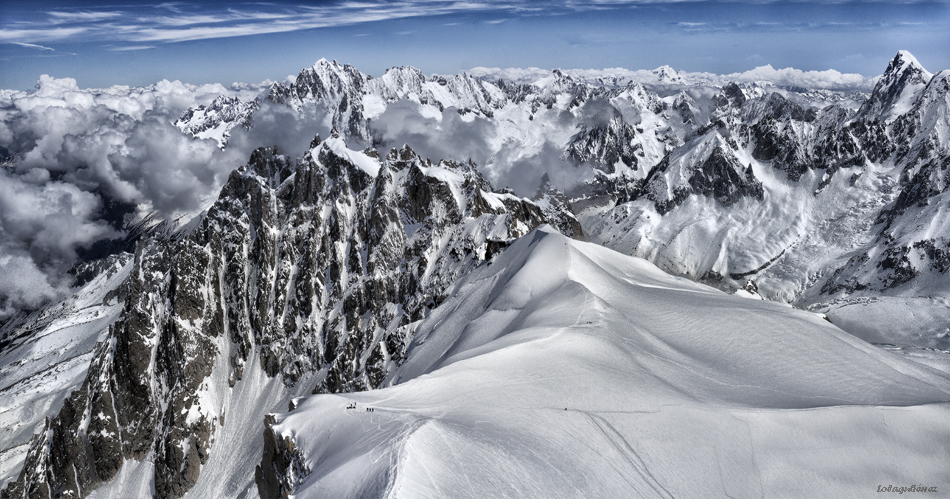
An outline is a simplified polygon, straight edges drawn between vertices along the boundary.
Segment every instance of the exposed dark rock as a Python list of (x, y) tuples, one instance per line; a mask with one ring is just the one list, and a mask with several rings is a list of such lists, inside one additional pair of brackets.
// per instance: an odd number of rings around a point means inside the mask
[[(761, 182), (757, 180), (750, 166), (743, 166), (731, 151), (728, 141), (716, 137), (711, 140), (719, 141), (701, 163), (688, 162), (680, 165), (678, 160), (668, 155), (653, 169), (645, 180), (642, 194), (655, 202), (656, 209), (660, 215), (667, 214), (692, 194), (714, 198), (721, 206), (729, 206), (744, 197), (762, 199), (764, 192)], [(685, 183), (677, 183), (667, 186), (669, 179), (680, 179), (686, 177)], [(684, 171), (669, 175), (670, 169), (675, 166)], [(672, 196), (667, 196), (666, 192), (672, 192)], [(719, 132), (709, 131), (707, 135)], [(707, 140), (707, 138), (698, 138), (695, 140)], [(642, 195), (639, 191), (636, 196)]]
[[(531, 229), (549, 221), (565, 226), (572, 217), (558, 212), (564, 207), (548, 204), (544, 211), (535, 203), (504, 192), (494, 192), (472, 164), (424, 161), (408, 147), (391, 151), (374, 172), (340, 154), (338, 132), (325, 142), (314, 138), (312, 151), (296, 163), (274, 149), (256, 149), (245, 166), (231, 174), (218, 199), (193, 231), (173, 237), (150, 236), (138, 242), (131, 275), (123, 286), (124, 309), (99, 347), (84, 384), (68, 398), (60, 412), (32, 442), (21, 477), (4, 493), (11, 496), (81, 497), (118, 473), (124, 460), (153, 456), (155, 497), (176, 499), (193, 487), (214, 447), (215, 433), (223, 420), (219, 403), (200, 396), (209, 386), (217, 357), (226, 356), (224, 377), (231, 387), (241, 382), (247, 362), (259, 362), (263, 371), (290, 386), (322, 369), (326, 372), (313, 390), (321, 393), (374, 389), (401, 360), (412, 337), (410, 325), (440, 303), (454, 281)], [(266, 474), (258, 476), (263, 493), (271, 490)], [(293, 451), (270, 444), (274, 456)]]
[(632, 142), (636, 136), (635, 128), (624, 121), (622, 117), (617, 114), (606, 125), (590, 128), (583, 126), (571, 139), (566, 148), (566, 156), (577, 163), (589, 162), (598, 165), (608, 173), (613, 173), (615, 165), (618, 161), (636, 170), (639, 159), (637, 153), (641, 148), (640, 144)]

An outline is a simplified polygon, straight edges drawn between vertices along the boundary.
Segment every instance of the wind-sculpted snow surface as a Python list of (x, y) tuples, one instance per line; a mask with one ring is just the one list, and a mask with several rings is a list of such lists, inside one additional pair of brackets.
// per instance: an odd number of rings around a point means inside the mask
[(96, 346), (83, 383), (66, 398), (57, 416), (48, 419), (31, 441), (19, 479), (4, 490), (3, 497), (76, 497), (139, 494), (150, 486), (155, 497), (177, 499), (195, 487), (197, 497), (242, 495), (251, 486), (249, 468), (240, 456), (259, 455), (261, 442), (253, 437), (265, 411), (284, 408), (289, 398), (305, 392), (346, 392), (375, 388), (403, 360), (416, 323), (442, 301), (453, 282), (553, 215), (566, 233), (581, 231), (570, 213), (560, 213), (557, 199), (539, 205), (506, 192), (495, 192), (471, 164), (433, 163), (416, 155), (408, 146), (378, 158), (375, 151), (351, 151), (335, 131), (326, 141), (316, 137), (304, 157), (296, 161), (268, 148), (257, 149), (247, 165), (233, 172), (215, 203), (204, 216), (180, 231), (148, 237), (137, 245), (129, 277), (122, 285), (123, 306)]
[(772, 302), (742, 299), (665, 273), (644, 260), (564, 237), (543, 227), (521, 239), (489, 265), (480, 267), (456, 285), (443, 305), (418, 325), (405, 363), (387, 377), (387, 388), (363, 393), (312, 396), (298, 402), (292, 412), (269, 416), (259, 486), (262, 497), (454, 497), (795, 497), (872, 495), (879, 483), (927, 481), (940, 490), (950, 485), (943, 468), (950, 457), (950, 376), (862, 342), (813, 314)]

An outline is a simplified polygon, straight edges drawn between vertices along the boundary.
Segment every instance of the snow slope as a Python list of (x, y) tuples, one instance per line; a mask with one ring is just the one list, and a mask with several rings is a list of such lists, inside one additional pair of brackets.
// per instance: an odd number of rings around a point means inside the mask
[(880, 485), (928, 484), (944, 491), (950, 484), (944, 469), (950, 457), (950, 376), (865, 343), (812, 314), (773, 302), (743, 299), (662, 272), (650, 263), (592, 244), (573, 241), (543, 227), (522, 238), (491, 263), (480, 267), (457, 285), (449, 299), (418, 326), (406, 362), (388, 378), (389, 388), (361, 393), (311, 396), (291, 412), (270, 417), (271, 446), (262, 463), (275, 472), (259, 483), (264, 497), (282, 490), (298, 498), (337, 497), (799, 497), (867, 497)]
[(105, 261), (106, 268), (96, 277), (77, 290), (75, 294), (27, 319), (18, 327), (2, 336), (3, 342), (0, 346), (0, 461), (0, 490), (20, 473), (33, 433), (46, 417), (58, 409), (67, 395), (82, 384), (99, 341), (104, 337), (109, 327), (119, 316), (122, 309), (122, 301), (116, 291), (131, 271), (131, 255), (125, 254)]
[(621, 252), (649, 259), (663, 270), (733, 291), (753, 279), (761, 296), (823, 313), (849, 332), (869, 341), (919, 349), (950, 351), (950, 308), (942, 298), (948, 294), (950, 262), (947, 174), (950, 159), (950, 70), (931, 75), (907, 51), (897, 53), (872, 93), (856, 113), (837, 106), (819, 108), (801, 105), (775, 92), (729, 84), (721, 89), (709, 122), (651, 168), (643, 180), (624, 175), (614, 205), (588, 207), (575, 203), (584, 230), (591, 240)]
[[(491, 187), (470, 163), (432, 162), (415, 154), (408, 146), (379, 158), (375, 151), (352, 151), (335, 132), (326, 141), (315, 137), (305, 157), (295, 162), (273, 149), (256, 149), (247, 165), (233, 172), (216, 202), (199, 220), (171, 233), (156, 229), (137, 243), (134, 262), (121, 277), (120, 293), (98, 329), (80, 329), (82, 343), (50, 352), (41, 336), (16, 333), (12, 339), (42, 352), (26, 365), (0, 351), (5, 384), (8, 358), (16, 377), (48, 379), (68, 364), (44, 372), (45, 363), (62, 361), (70, 353), (82, 353), (67, 383), (50, 386), (41, 405), (13, 400), (12, 410), (24, 423), (16, 435), (15, 461), (24, 463), (10, 473), (1, 497), (138, 497), (149, 495), (163, 499), (216, 496), (235, 497), (255, 492), (252, 475), (263, 449), (261, 421), (266, 413), (286, 409), (291, 398), (307, 393), (354, 391), (376, 388), (402, 360), (414, 325), (438, 305), (454, 282), (536, 226), (550, 221), (568, 232), (581, 229), (554, 197), (542, 206)], [(69, 311), (67, 323), (81, 322), (83, 313)], [(94, 290), (107, 295), (101, 281)]]

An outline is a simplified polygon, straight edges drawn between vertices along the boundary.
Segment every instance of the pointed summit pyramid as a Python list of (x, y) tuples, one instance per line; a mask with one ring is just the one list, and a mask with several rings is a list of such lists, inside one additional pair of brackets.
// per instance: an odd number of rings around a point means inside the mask
[(894, 119), (910, 110), (919, 94), (930, 80), (933, 75), (921, 66), (915, 57), (907, 51), (901, 50), (895, 56), (889, 64), (887, 69), (878, 81), (871, 95), (861, 108), (858, 114), (871, 118), (876, 117), (886, 122)]
[(668, 65), (664, 65), (652, 70), (652, 74), (656, 76), (657, 80), (662, 83), (669, 83), (684, 84), (685, 80), (679, 75), (675, 69)]

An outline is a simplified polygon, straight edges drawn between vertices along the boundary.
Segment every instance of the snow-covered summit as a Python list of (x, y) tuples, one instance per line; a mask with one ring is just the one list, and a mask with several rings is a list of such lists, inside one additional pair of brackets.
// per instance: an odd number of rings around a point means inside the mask
[(885, 72), (878, 80), (869, 98), (861, 108), (859, 114), (864, 116), (878, 118), (885, 122), (889, 122), (910, 110), (920, 92), (932, 78), (932, 74), (925, 69), (912, 54), (901, 49), (890, 62)]
[[(460, 282), (444, 305), (419, 324), (405, 363), (387, 379), (388, 388), (359, 394), (317, 395), (296, 401), (292, 412), (268, 416), (265, 454), (257, 476), (261, 497), (426, 497), (447, 494), (461, 498), (506, 495), (514, 497), (695, 497), (719, 490), (728, 495), (798, 496), (819, 494), (846, 495), (886, 472), (940, 479), (947, 451), (942, 442), (950, 432), (950, 377), (850, 337), (818, 316), (768, 301), (740, 299), (666, 274), (644, 260), (623, 256), (596, 245), (570, 240), (541, 227), (514, 244), (490, 266), (480, 268)], [(915, 445), (893, 445), (898, 441), (915, 441)]]
[(685, 84), (686, 80), (678, 74), (678, 72), (668, 65), (663, 65), (651, 71), (656, 77), (658, 81), (662, 83), (679, 84)]

